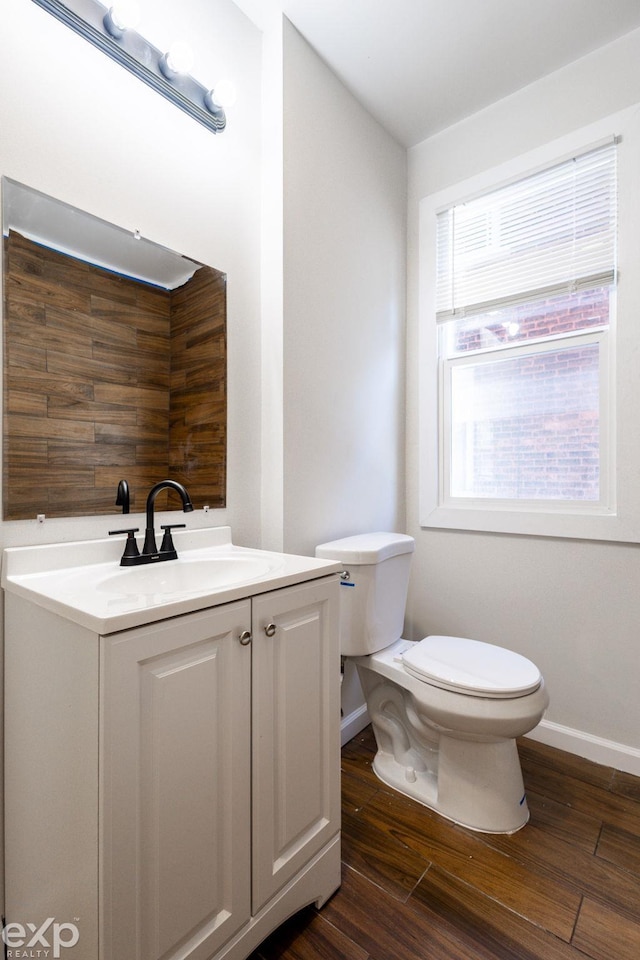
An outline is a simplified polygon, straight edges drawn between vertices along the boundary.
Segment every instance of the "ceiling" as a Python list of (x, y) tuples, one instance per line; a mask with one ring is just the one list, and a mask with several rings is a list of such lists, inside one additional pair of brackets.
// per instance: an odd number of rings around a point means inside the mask
[(408, 147), (640, 26), (640, 0), (280, 0), (284, 13), (351, 92), (398, 141)]

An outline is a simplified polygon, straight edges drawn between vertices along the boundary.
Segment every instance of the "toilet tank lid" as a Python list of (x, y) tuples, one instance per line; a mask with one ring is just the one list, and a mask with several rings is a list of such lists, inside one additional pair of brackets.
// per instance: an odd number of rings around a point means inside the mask
[(316, 557), (326, 559), (332, 559), (351, 564), (373, 564), (401, 554), (413, 552), (415, 541), (411, 536), (389, 532), (374, 532), (347, 537), (321, 544), (316, 547)]

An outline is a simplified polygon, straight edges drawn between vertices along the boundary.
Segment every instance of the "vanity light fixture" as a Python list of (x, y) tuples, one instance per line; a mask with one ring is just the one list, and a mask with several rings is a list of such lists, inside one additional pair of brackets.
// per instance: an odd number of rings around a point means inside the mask
[(225, 130), (226, 118), (219, 89), (208, 89), (194, 79), (188, 72), (190, 65), (184, 43), (177, 44), (164, 54), (134, 30), (137, 4), (122, 1), (108, 7), (94, 0), (33, 0), (36, 4), (54, 16), (206, 127), (215, 133)]

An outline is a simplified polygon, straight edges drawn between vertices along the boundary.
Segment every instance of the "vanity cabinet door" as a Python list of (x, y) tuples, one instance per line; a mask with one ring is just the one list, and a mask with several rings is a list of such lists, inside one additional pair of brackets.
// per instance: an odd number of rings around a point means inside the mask
[(253, 820), (254, 851), (253, 878), (253, 910), (254, 914), (339, 831), (339, 719), (338, 578), (324, 578), (255, 597), (253, 601)]
[(212, 956), (250, 917), (249, 887), (250, 863), (250, 750), (251, 646), (239, 643), (240, 633), (251, 628), (249, 599), (102, 638), (101, 785), (103, 942), (100, 956), (106, 960), (169, 960), (174, 957), (204, 960)]

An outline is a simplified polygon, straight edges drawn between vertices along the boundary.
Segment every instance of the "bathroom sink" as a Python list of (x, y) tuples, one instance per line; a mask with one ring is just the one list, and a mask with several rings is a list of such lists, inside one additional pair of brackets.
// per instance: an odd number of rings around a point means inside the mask
[(337, 572), (341, 568), (337, 562), (234, 545), (229, 527), (173, 531), (178, 559), (135, 566), (119, 566), (124, 543), (111, 537), (98, 540), (5, 549), (3, 553), (2, 586), (30, 601), (103, 635), (171, 617), (246, 598), (299, 583), (318, 576)]
[(181, 596), (218, 590), (264, 577), (274, 570), (277, 564), (270, 558), (255, 556), (221, 556), (216, 557), (184, 558), (137, 567), (122, 567), (96, 579), (95, 588), (97, 592), (122, 599), (129, 597), (162, 598), (169, 600), (174, 595)]

